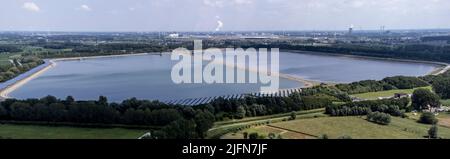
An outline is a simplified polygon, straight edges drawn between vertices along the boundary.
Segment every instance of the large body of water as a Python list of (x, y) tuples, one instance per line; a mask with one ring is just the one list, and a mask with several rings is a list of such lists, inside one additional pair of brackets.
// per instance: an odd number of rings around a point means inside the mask
[[(132, 97), (136, 97), (142, 99), (150, 99), (167, 100), (193, 98), (245, 93), (257, 92), (262, 84), (174, 84), (171, 79), (171, 71), (172, 67), (177, 61), (170, 60), (170, 55), (164, 54), (162, 55), (150, 55), (119, 57), (114, 57), (67, 61), (59, 61), (56, 66), (11, 93), (10, 96), (17, 98), (39, 98), (48, 95), (52, 95), (62, 98), (71, 95), (78, 99), (86, 100), (93, 99), (97, 99), (101, 95), (107, 96), (110, 101), (120, 101)], [(291, 75), (300, 77), (311, 80), (346, 83), (360, 80), (373, 79), (379, 80), (385, 77), (399, 75), (417, 76), (426, 74), (434, 69), (436, 65), (421, 63), (376, 60), (338, 56), (329, 56), (293, 53), (284, 52), (280, 54), (280, 72)], [(301, 87), (304, 85), (296, 81), (280, 78), (280, 89)]]
[(306, 79), (318, 81), (338, 83), (347, 83), (365, 80), (380, 80), (386, 77), (401, 75), (410, 76), (421, 76), (431, 72), (438, 66), (434, 64), (411, 62), (406, 62), (387, 60), (383, 60), (363, 58), (347, 56), (332, 56), (308, 54), (292, 53), (284, 52), (280, 54), (280, 72), (287, 74), (295, 75)]

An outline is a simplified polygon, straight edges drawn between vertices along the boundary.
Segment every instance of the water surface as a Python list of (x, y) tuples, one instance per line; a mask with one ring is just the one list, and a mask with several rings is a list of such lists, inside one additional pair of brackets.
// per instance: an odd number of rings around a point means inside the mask
[[(62, 98), (71, 95), (78, 99), (86, 100), (91, 99), (96, 99), (101, 95), (107, 96), (110, 101), (120, 101), (131, 97), (135, 97), (143, 99), (150, 99), (167, 100), (217, 96), (235, 94), (258, 92), (262, 84), (174, 84), (171, 79), (170, 75), (172, 66), (177, 62), (170, 60), (170, 55), (165, 54), (161, 55), (150, 55), (119, 57), (113, 57), (57, 62), (57, 66), (51, 69), (29, 82), (10, 94), (10, 96), (18, 98), (38, 98), (48, 95), (52, 95)], [(328, 56), (282, 52), (280, 55), (280, 72), (291, 75), (300, 77), (311, 80), (345, 83), (350, 82), (371, 79), (378, 80), (390, 76), (400, 75), (415, 76), (423, 75), (433, 70), (437, 66), (431, 64), (407, 62), (389, 61), (346, 57), (342, 56)], [(280, 79), (280, 88), (295, 88), (303, 86), (303, 83), (285, 79)]]
[[(96, 99), (101, 95), (107, 96), (110, 101), (121, 101), (128, 98), (133, 97), (144, 99), (160, 100), (164, 101), (168, 100), (218, 96), (238, 94), (259, 92), (261, 86), (268, 86), (261, 83), (229, 84), (175, 84), (171, 78), (171, 71), (172, 67), (177, 61), (170, 60), (170, 55), (164, 54), (162, 55), (150, 55), (119, 57), (114, 57), (66, 61), (59, 61), (56, 66), (32, 80), (10, 94), (10, 96), (18, 98), (35, 98), (50, 95), (56, 96), (60, 98), (64, 98), (69, 95), (73, 96), (77, 99), (87, 100)], [(280, 89), (302, 87), (304, 83), (285, 79), (280, 79)], [(246, 71), (247, 74), (255, 74), (255, 72)], [(244, 70), (236, 69), (236, 73)]]
[(344, 56), (331, 56), (295, 53), (284, 52), (280, 54), (280, 72), (293, 75), (312, 80), (328, 82), (347, 83), (370, 79), (373, 80), (380, 80), (386, 77), (401, 75), (410, 76), (422, 76), (434, 70), (438, 66), (433, 64), (426, 63), (406, 62), (387, 60), (370, 59)]

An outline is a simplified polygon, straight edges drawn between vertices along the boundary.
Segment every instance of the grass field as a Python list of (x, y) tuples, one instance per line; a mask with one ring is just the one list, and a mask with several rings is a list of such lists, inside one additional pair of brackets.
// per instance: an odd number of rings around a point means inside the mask
[[(364, 117), (359, 117), (354, 116), (350, 117), (324, 117), (300, 119), (289, 121), (273, 123), (268, 125), (264, 125), (247, 129), (237, 132), (229, 133), (221, 137), (224, 139), (243, 139), (243, 132), (251, 133), (255, 132), (263, 136), (267, 137), (270, 132), (280, 136), (284, 139), (311, 139), (319, 137), (325, 134), (330, 138), (339, 138), (345, 136), (349, 136), (354, 139), (421, 139), (425, 138), (431, 125), (417, 123), (416, 120), (393, 117), (391, 123), (386, 126), (373, 123), (366, 121)], [(443, 138), (450, 138), (450, 128), (441, 126), (439, 126), (438, 135)], [(441, 117), (448, 116), (443, 114)]]
[(38, 126), (32, 125), (24, 125), (4, 124), (0, 124), (0, 138), (23, 139), (136, 139), (148, 131), (144, 130), (140, 130), (119, 128), (89, 128), (67, 127)]
[[(439, 125), (444, 126), (450, 128), (450, 112), (441, 112), (435, 117), (439, 120), (438, 123)], [(411, 113), (406, 113), (406, 114), (410, 120), (418, 121), (420, 118), (421, 114), (420, 112), (416, 113), (415, 113), (409, 112)]]
[[(362, 117), (325, 117), (321, 118), (304, 119), (285, 122), (275, 123), (271, 125), (299, 132), (302, 132), (318, 136), (325, 134), (330, 138), (338, 138), (342, 136), (349, 136), (355, 139), (399, 139), (420, 138), (424, 138), (427, 134), (428, 129), (432, 126), (429, 125), (421, 124), (413, 120), (394, 117), (392, 118), (392, 122), (386, 126), (373, 123), (367, 121)], [(439, 126), (439, 136), (446, 138), (450, 138), (450, 128), (443, 127)]]
[[(414, 88), (414, 89), (402, 89), (392, 90), (386, 91), (372, 92), (357, 94), (355, 94), (351, 95), (353, 96), (364, 99), (373, 100), (377, 99), (379, 97), (389, 97), (393, 96), (397, 93), (404, 93), (411, 94), (413, 93), (415, 89), (417, 89), (419, 88)], [(422, 88), (428, 89), (430, 90), (432, 89), (431, 86), (427, 86), (429, 87), (419, 87)]]
[[(214, 138), (219, 137), (230, 132), (230, 130), (260, 123), (271, 123), (282, 122), (282, 121), (287, 119), (290, 115), (290, 113), (284, 113), (286, 114), (271, 115), (258, 117), (246, 118), (240, 120), (236, 120), (220, 122), (216, 123), (214, 127), (208, 131), (208, 137), (210, 138)], [(299, 119), (312, 118), (317, 117), (321, 117), (328, 116), (323, 113), (325, 109), (317, 109), (313, 110), (303, 111), (296, 112), (297, 116), (296, 118)]]

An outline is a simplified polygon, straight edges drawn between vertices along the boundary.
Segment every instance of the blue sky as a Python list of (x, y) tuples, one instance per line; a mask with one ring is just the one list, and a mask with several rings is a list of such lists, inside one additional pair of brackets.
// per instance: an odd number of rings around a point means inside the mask
[(213, 31), (217, 30), (226, 31), (265, 30), (344, 30), (353, 24), (356, 29), (377, 29), (383, 25), (388, 29), (413, 29), (436, 28), (450, 28), (450, 0), (0, 0), (0, 30), (79, 31)]

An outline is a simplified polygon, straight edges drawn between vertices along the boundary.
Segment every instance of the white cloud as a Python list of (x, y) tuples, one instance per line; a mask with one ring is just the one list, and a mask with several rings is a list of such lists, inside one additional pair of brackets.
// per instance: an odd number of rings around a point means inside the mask
[(33, 2), (25, 2), (22, 7), (22, 8), (27, 10), (30, 11), (35, 12), (39, 12), (40, 10), (39, 6), (38, 6)]
[(87, 5), (82, 5), (81, 4), (80, 9), (86, 11), (91, 11), (92, 9)]
[(215, 30), (216, 31), (220, 31), (220, 30), (223, 26), (223, 22), (220, 20), (217, 21), (218, 25)]

